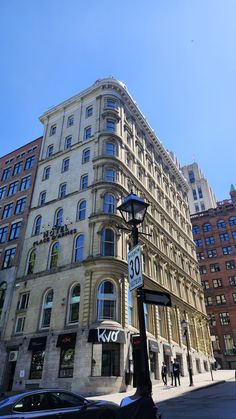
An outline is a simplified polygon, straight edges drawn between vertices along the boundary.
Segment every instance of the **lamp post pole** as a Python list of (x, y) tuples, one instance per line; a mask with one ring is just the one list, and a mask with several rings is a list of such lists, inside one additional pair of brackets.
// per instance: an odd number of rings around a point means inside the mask
[[(137, 226), (143, 223), (146, 213), (149, 204), (135, 194), (131, 190), (131, 192), (124, 200), (121, 205), (117, 208), (120, 212), (125, 223), (131, 227), (130, 231), (132, 236), (133, 247), (137, 246), (139, 242), (139, 234)], [(149, 377), (149, 368), (147, 346), (146, 327), (145, 323), (144, 308), (144, 304), (142, 286), (138, 286), (137, 289), (137, 305), (139, 322), (140, 334), (140, 347), (141, 359), (140, 372)]]
[(193, 378), (191, 362), (190, 355), (190, 342), (189, 340), (188, 327), (186, 323), (185, 336), (186, 336), (187, 350), (187, 359), (188, 365), (189, 379), (190, 383), (189, 386), (193, 386)]
[[(137, 305), (139, 322), (140, 334), (140, 341), (141, 363), (141, 372), (148, 375), (149, 377), (149, 365), (148, 361), (147, 342), (146, 329), (144, 311), (144, 305), (142, 287), (138, 287), (140, 288), (137, 288)], [(138, 240), (138, 230), (137, 226), (134, 225), (132, 228), (132, 235), (133, 247), (134, 247), (139, 243)]]

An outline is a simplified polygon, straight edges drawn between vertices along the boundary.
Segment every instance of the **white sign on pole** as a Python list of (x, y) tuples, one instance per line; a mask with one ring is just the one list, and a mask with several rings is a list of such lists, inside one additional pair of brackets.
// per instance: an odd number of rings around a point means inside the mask
[(143, 286), (142, 267), (141, 250), (140, 245), (136, 245), (128, 254), (128, 272), (130, 288), (131, 291), (142, 286)]

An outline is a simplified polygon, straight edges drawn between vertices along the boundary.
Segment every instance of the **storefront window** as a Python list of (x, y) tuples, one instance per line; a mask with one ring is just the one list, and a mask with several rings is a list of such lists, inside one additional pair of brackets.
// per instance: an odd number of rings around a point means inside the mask
[(75, 350), (73, 346), (73, 348), (69, 348), (61, 347), (60, 363), (59, 370), (59, 378), (69, 377), (73, 377), (74, 359)]
[(92, 368), (91, 375), (94, 376), (120, 376), (120, 345), (116, 343), (105, 343), (103, 344), (93, 344)]
[(32, 359), (31, 363), (30, 374), (29, 379), (41, 379), (42, 377), (42, 375), (44, 360), (45, 351), (44, 350), (40, 350), (38, 351), (33, 351), (32, 354)]

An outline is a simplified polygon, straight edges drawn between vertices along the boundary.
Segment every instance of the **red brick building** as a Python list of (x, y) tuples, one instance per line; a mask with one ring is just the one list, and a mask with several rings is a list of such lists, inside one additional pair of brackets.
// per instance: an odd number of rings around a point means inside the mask
[(201, 277), (205, 295), (205, 301), (211, 333), (215, 338), (213, 345), (215, 359), (220, 364), (222, 368), (236, 369), (236, 191), (232, 184), (230, 194), (232, 199), (223, 201), (217, 203), (217, 207), (191, 216), (194, 238)]
[(42, 141), (41, 137), (29, 143), (0, 158), (0, 333), (3, 331), (6, 320), (11, 297), (12, 288), (15, 280), (15, 276), (23, 241), (35, 179)]

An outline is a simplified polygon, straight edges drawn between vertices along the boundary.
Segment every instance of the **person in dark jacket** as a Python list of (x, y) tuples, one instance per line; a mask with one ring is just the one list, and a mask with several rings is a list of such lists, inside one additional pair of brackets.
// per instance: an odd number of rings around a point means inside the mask
[(179, 385), (180, 385), (180, 365), (178, 361), (176, 360), (178, 359), (174, 359), (173, 367), (173, 371), (175, 386), (177, 386), (177, 380)]
[(157, 413), (157, 409), (152, 398), (152, 384), (150, 378), (148, 374), (141, 373), (138, 378), (137, 383), (137, 388), (135, 393), (131, 396), (126, 397), (121, 401), (120, 408), (118, 414), (118, 419), (156, 419), (159, 417)]
[(161, 374), (164, 385), (167, 385), (167, 367), (165, 363), (165, 362), (162, 363)]

